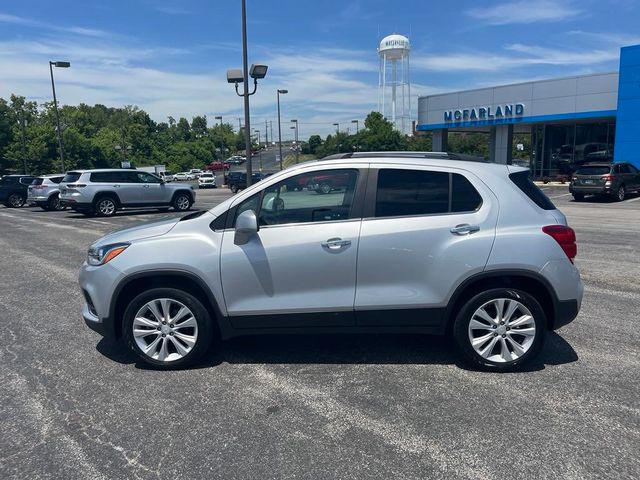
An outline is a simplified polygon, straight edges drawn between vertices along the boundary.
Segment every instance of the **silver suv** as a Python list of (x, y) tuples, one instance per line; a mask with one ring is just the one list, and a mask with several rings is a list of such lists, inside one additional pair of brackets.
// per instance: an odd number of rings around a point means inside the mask
[(65, 208), (61, 203), (59, 197), (59, 185), (65, 175), (57, 174), (59, 175), (49, 175), (38, 177), (28, 186), (28, 191), (27, 202), (38, 206), (47, 211), (57, 211), (62, 210)]
[[(122, 338), (142, 361), (160, 368), (178, 368), (200, 359), (218, 333), (223, 339), (246, 334), (291, 333), (404, 332), (451, 335), (465, 358), (477, 367), (496, 370), (513, 369), (537, 356), (547, 332), (573, 321), (579, 310), (584, 289), (573, 261), (576, 254), (575, 236), (565, 217), (529, 179), (529, 170), (519, 167), (454, 160), (448, 155), (403, 153), (389, 154), (358, 154), (298, 165), (261, 181), (211, 210), (120, 231), (101, 238), (91, 246), (79, 279), (86, 303), (82, 312), (87, 326), (110, 338)], [(330, 193), (296, 186), (313, 184), (318, 178), (333, 185)]]
[(155, 175), (143, 171), (123, 169), (101, 169), (99, 170), (81, 170), (67, 172), (60, 185), (60, 198), (61, 204), (79, 212), (90, 215), (106, 216), (113, 216), (118, 209), (128, 208), (159, 208), (163, 210), (173, 207), (177, 211), (184, 211), (189, 210), (195, 201), (195, 192), (190, 185), (169, 184)]

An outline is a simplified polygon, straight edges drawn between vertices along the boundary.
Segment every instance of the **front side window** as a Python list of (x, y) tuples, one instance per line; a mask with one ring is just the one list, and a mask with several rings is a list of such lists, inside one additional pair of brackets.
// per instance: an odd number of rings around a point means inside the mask
[(358, 176), (358, 171), (354, 169), (341, 169), (310, 172), (291, 177), (269, 187), (263, 191), (258, 218), (260, 225), (275, 225), (346, 220), (350, 218)]
[[(81, 175), (81, 173), (77, 172), (68, 172), (64, 177), (62, 181), (65, 183), (74, 183), (80, 179)], [(95, 181), (92, 176), (96, 174), (92, 174), (91, 177), (91, 181)]]
[(138, 172), (136, 173), (137, 177), (137, 182), (140, 183), (157, 184), (161, 182), (161, 180), (157, 177), (151, 174), (144, 172)]

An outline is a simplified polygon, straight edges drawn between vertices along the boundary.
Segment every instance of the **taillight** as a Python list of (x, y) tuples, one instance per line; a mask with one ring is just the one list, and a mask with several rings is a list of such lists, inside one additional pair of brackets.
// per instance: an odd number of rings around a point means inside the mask
[(577, 249), (575, 232), (572, 228), (562, 225), (552, 225), (548, 226), (544, 226), (542, 229), (543, 232), (553, 237), (560, 246), (572, 263), (577, 254)]
[(614, 179), (613, 175), (609, 174), (602, 176), (602, 180), (605, 182), (612, 182)]

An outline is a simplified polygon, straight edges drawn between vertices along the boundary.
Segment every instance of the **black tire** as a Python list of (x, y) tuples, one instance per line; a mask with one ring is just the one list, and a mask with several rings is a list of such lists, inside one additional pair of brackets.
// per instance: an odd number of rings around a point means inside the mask
[(66, 207), (65, 206), (61, 204), (58, 194), (53, 194), (49, 199), (46, 205), (46, 209), (49, 211), (61, 211), (66, 209)]
[(574, 200), (578, 202), (580, 202), (584, 200), (585, 196), (584, 194), (578, 193), (574, 193), (573, 196)]
[(37, 202), (36, 205), (41, 208), (41, 209), (45, 211), (49, 211), (48, 202)]
[(332, 186), (328, 183), (322, 183), (318, 188), (317, 193), (324, 194), (329, 194), (332, 190)]
[(231, 192), (234, 194), (236, 194), (238, 191), (238, 187), (236, 185), (232, 185), (230, 188)]
[(172, 206), (174, 210), (179, 212), (188, 211), (191, 207), (193, 203), (191, 196), (187, 193), (183, 192), (178, 192), (174, 197), (172, 202)]
[(623, 202), (626, 197), (626, 190), (624, 185), (621, 185), (618, 189), (614, 196), (615, 201)]
[[(547, 328), (547, 321), (543, 310), (538, 301), (531, 295), (526, 292), (517, 289), (497, 288), (477, 294), (466, 302), (462, 307), (456, 317), (453, 329), (453, 336), (456, 344), (464, 360), (474, 367), (491, 371), (511, 371), (519, 368), (537, 356), (543, 345)], [(535, 336), (525, 353), (514, 360), (498, 362), (485, 358), (475, 351), (470, 338), (469, 325), (476, 311), (493, 300), (499, 299), (515, 300), (528, 309), (532, 316), (535, 327)], [(489, 338), (486, 344), (478, 344), (480, 348), (489, 346), (495, 337), (499, 340), (507, 335), (512, 339), (513, 332), (499, 334), (487, 328)], [(491, 347), (492, 352), (497, 347)], [(516, 335), (516, 338), (525, 337)], [(514, 352), (513, 347), (508, 347)], [(482, 334), (474, 338), (478, 339)], [(499, 324), (498, 329), (503, 327)]]
[(24, 205), (26, 201), (26, 197), (23, 195), (19, 193), (12, 193), (14, 194), (10, 194), (5, 205), (6, 206), (10, 208), (20, 208)]
[(117, 210), (118, 206), (116, 201), (113, 197), (109, 196), (102, 196), (97, 198), (94, 202), (93, 207), (93, 212), (96, 216), (103, 217), (110, 217), (114, 216)]
[[(180, 369), (192, 365), (202, 358), (212, 344), (214, 327), (208, 311), (196, 297), (185, 291), (173, 288), (154, 288), (138, 295), (130, 302), (125, 311), (122, 326), (123, 336), (128, 347), (141, 361), (147, 365), (164, 370)], [(197, 334), (196, 341), (190, 352), (179, 359), (171, 361), (160, 361), (145, 354), (138, 345), (133, 334), (133, 327), (134, 317), (145, 304), (156, 299), (170, 299), (181, 303), (191, 311), (197, 324)], [(177, 350), (167, 342), (169, 349)]]

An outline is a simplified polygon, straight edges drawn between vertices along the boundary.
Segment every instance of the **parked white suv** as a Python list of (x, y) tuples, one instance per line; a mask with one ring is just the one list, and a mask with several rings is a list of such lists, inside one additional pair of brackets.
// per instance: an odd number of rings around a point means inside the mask
[(157, 176), (144, 171), (125, 169), (98, 169), (94, 170), (81, 170), (67, 172), (60, 184), (60, 204), (87, 215), (114, 216), (117, 210), (124, 209), (157, 208), (161, 210), (166, 210), (170, 207), (177, 211), (184, 211), (189, 210), (195, 201), (196, 193), (191, 186), (175, 184), (169, 184)]
[[(113, 233), (98, 240), (91, 247), (79, 278), (86, 301), (82, 314), (88, 326), (107, 337), (124, 338), (131, 350), (144, 362), (162, 368), (178, 368), (200, 359), (218, 332), (224, 340), (237, 335), (306, 332), (314, 333), (403, 332), (452, 335), (463, 356), (476, 366), (497, 370), (516, 368), (538, 355), (547, 331), (561, 327), (577, 317), (584, 289), (573, 260), (576, 254), (575, 236), (565, 217), (530, 180), (528, 170), (519, 167), (454, 160), (452, 155), (429, 153), (361, 154), (302, 164), (266, 178), (213, 209)], [(319, 176), (334, 186), (329, 193), (290, 186), (306, 185)]]

